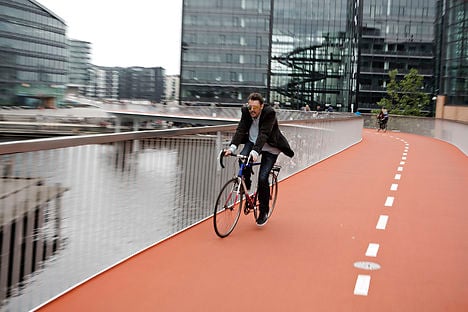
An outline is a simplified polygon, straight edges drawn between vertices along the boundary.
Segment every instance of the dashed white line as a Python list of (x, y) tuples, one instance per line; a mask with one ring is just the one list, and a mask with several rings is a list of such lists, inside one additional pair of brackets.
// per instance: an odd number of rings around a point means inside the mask
[(385, 202), (384, 206), (389, 207), (391, 207), (392, 206), (394, 201), (394, 197), (390, 196), (388, 196)]
[[(354, 295), (367, 296), (369, 291), (371, 276), (369, 275), (363, 275), (359, 274), (357, 278), (354, 290)], [(404, 152), (398, 167), (397, 168), (398, 173), (403, 171), (403, 167), (407, 158), (409, 148), (409, 144), (404, 140), (400, 138), (396, 138), (405, 143)], [(369, 243), (368, 247), (366, 251), (365, 255), (369, 257), (377, 257), (380, 245), (376, 243)], [(387, 215), (380, 215), (375, 229), (381, 230), (385, 230), (387, 225), (389, 216)], [(384, 206), (387, 207), (392, 207), (395, 199), (393, 196), (387, 196)], [(393, 183), (390, 188), (391, 191), (398, 191), (398, 183)], [(397, 173), (394, 177), (395, 180), (401, 180), (401, 174)]]
[(367, 296), (370, 284), (371, 276), (369, 275), (358, 275), (355, 286), (354, 290), (354, 294), (357, 295)]
[(369, 243), (367, 250), (365, 255), (369, 257), (376, 257), (379, 249), (379, 244), (375, 243)]
[(376, 226), (376, 229), (381, 230), (385, 230), (387, 225), (388, 219), (389, 217), (386, 215), (380, 215)]

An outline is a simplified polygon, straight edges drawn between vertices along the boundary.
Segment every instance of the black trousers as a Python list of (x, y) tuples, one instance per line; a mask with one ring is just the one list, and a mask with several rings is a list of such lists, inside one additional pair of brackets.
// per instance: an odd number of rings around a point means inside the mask
[[(276, 162), (278, 155), (263, 151), (261, 154), (262, 155), (261, 160), (258, 179), (258, 188), (257, 190), (258, 194), (259, 206), (260, 212), (265, 212), (266, 214), (269, 210), (269, 204), (270, 190), (268, 178), (271, 170)], [(240, 154), (245, 156), (249, 155), (254, 145), (255, 144), (251, 142), (247, 142), (244, 146)], [(250, 189), (251, 185), (251, 171), (249, 167), (248, 169), (244, 170), (245, 182), (248, 189)]]

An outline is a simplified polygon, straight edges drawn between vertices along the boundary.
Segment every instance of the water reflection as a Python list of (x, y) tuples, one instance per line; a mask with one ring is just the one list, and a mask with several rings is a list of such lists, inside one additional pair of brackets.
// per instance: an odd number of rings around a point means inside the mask
[[(35, 268), (36, 274), (30, 275), (21, 286), (13, 280), (5, 290), (3, 308), (9, 310), (20, 310), (31, 309), (48, 299), (142, 249), (209, 216), (212, 209), (210, 204), (214, 201), (213, 186), (213, 174), (216, 170), (216, 136), (189, 136), (180, 138), (159, 138), (103, 144), (88, 145), (45, 151), (23, 153), (5, 156), (1, 160), (2, 169), (18, 176), (39, 176), (44, 185), (51, 185), (58, 190), (49, 194), (60, 199), (59, 211), (52, 210), (50, 199), (38, 216), (29, 216), (28, 221), (38, 219), (41, 236), (34, 234), (24, 234), (34, 240), (42, 239), (47, 242), (47, 246), (36, 243), (34, 252), (23, 252), (25, 266), (30, 267), (27, 263), (47, 259), (46, 264)], [(23, 264), (7, 266), (2, 262), (2, 276), (16, 276), (14, 272), (22, 270)], [(18, 221), (12, 226), (15, 233), (27, 229), (22, 218), (18, 216)], [(2, 258), (9, 259), (23, 247), (11, 251), (2, 249)], [(35, 198), (34, 192), (24, 195), (29, 200)], [(2, 241), (8, 243), (10, 235), (4, 234)], [(7, 189), (5, 179), (0, 185), (0, 189)], [(21, 204), (15, 196), (12, 201), (16, 205)], [(7, 290), (15, 296), (6, 296)], [(25, 275), (34, 271), (23, 270)], [(48, 221), (43, 226), (41, 218)], [(66, 185), (66, 190), (58, 185)]]
[[(5, 176), (0, 179), (1, 188), (0, 203), (0, 269), (0, 301), (18, 294), (20, 289), (25, 286), (28, 277), (42, 267), (42, 263), (54, 255), (61, 246), (62, 238), (60, 234), (61, 222), (61, 213), (62, 195), (67, 189), (59, 185), (50, 186), (44, 184), (41, 178)], [(11, 162), (4, 167), (4, 174), (11, 170)]]

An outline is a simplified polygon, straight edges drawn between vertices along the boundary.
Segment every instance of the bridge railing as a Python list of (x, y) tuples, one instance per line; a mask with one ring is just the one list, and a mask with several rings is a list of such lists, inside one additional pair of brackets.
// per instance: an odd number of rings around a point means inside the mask
[[(97, 106), (107, 111), (129, 112), (147, 114), (156, 114), (181, 115), (195, 117), (213, 117), (238, 120), (241, 115), (241, 111), (239, 107), (197, 106), (174, 105), (148, 104), (123, 103), (98, 103)], [(293, 120), (300, 120), (322, 118), (341, 118), (347, 113), (334, 113), (326, 112), (290, 110), (284, 109), (276, 109), (278, 120), (282, 121)]]
[[(220, 150), (228, 145), (236, 126), (222, 126), (131, 132), (21, 141), (0, 144), (0, 169), (2, 173), (0, 181), (0, 291), (1, 309), (16, 311), (29, 310), (142, 250), (211, 216), (213, 203), (222, 184), (235, 173), (236, 163), (232, 160), (226, 169), (221, 169), (216, 158)], [(282, 167), (280, 178), (285, 178), (361, 141), (363, 121), (360, 117), (344, 116), (344, 117), (289, 121), (280, 125), (296, 154), (292, 159), (280, 154), (278, 162)]]

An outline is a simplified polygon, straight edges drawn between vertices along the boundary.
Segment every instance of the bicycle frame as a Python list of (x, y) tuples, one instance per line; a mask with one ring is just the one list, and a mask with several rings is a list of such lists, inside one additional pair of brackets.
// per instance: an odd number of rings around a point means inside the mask
[(256, 208), (257, 198), (257, 193), (256, 191), (251, 195), (246, 192), (247, 188), (245, 182), (244, 174), (244, 170), (249, 167), (251, 168), (257, 166), (261, 164), (260, 162), (254, 163), (250, 163), (250, 155), (249, 157), (241, 155), (232, 154), (232, 156), (239, 158), (241, 161), (238, 172), (237, 176), (240, 181), (238, 188), (236, 192), (239, 196), (241, 193), (241, 186), (245, 197), (246, 204), (244, 207), (244, 214), (248, 214), (252, 208), (256, 213), (257, 206)]
[[(255, 163), (250, 162), (250, 157), (242, 155), (230, 154), (228, 156), (234, 156), (240, 160), (240, 164), (239, 169), (235, 175), (227, 181), (221, 189), (219, 194), (216, 200), (213, 218), (214, 229), (217, 235), (222, 238), (227, 236), (232, 232), (238, 221), (242, 210), (246, 216), (253, 210), (255, 219), (257, 220), (259, 212), (257, 205), (257, 190), (251, 195), (246, 192), (247, 188), (245, 182), (244, 169), (262, 164), (261, 162)], [(278, 190), (277, 178), (281, 167), (274, 165), (269, 174), (270, 186), (269, 212), (268, 217), (269, 218), (275, 206)], [(220, 152), (219, 159), (221, 167), (225, 168), (223, 163), (224, 151)]]

